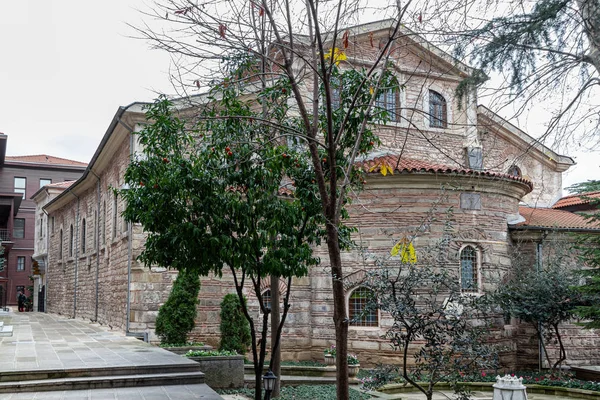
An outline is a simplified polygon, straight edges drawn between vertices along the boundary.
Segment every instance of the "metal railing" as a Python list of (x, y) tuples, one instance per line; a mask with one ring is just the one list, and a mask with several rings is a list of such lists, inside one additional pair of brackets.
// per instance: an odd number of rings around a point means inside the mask
[(11, 240), (10, 233), (9, 229), (4, 228), (0, 228), (0, 241), (9, 241)]

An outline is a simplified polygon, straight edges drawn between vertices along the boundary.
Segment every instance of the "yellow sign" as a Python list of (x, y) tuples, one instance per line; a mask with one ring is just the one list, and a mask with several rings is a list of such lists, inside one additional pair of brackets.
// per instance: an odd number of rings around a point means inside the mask
[(327, 61), (333, 57), (333, 62), (338, 66), (341, 61), (345, 61), (347, 58), (346, 54), (341, 50), (335, 47), (331, 49), (330, 48), (329, 52), (324, 55), (324, 57)]
[(394, 245), (390, 252), (391, 256), (396, 256), (400, 255), (401, 259), (401, 262), (405, 263), (416, 264), (417, 260), (416, 253), (413, 244), (407, 238), (403, 238)]

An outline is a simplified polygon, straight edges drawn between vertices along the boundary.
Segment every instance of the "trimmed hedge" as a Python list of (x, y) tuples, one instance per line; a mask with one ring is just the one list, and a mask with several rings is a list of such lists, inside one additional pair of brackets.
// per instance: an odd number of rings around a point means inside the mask
[[(220, 325), (221, 339), (219, 349), (221, 351), (232, 351), (242, 355), (246, 353), (251, 343), (250, 326), (244, 315), (238, 296), (235, 294), (227, 294), (223, 299), (221, 306), (221, 321)], [(243, 302), (246, 302), (245, 297)]]
[(200, 280), (198, 274), (182, 270), (179, 273), (174, 283), (168, 299), (160, 308), (156, 321), (156, 326), (155, 331), (163, 344), (176, 345), (185, 345), (187, 342), (187, 334), (195, 327), (195, 319), (197, 311), (198, 295), (200, 288)]

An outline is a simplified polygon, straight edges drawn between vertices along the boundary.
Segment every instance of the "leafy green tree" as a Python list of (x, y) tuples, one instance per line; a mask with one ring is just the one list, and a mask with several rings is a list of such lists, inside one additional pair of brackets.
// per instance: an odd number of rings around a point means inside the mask
[[(553, 246), (546, 246), (552, 253), (545, 256), (541, 264), (535, 265), (527, 264), (526, 261), (514, 262), (512, 274), (503, 282), (499, 285), (498, 290), (490, 296), (491, 301), (501, 307), (505, 313), (532, 325), (536, 331), (548, 364), (553, 371), (557, 371), (566, 357), (566, 353), (559, 327), (563, 323), (569, 321), (574, 315), (574, 308), (580, 304), (581, 297), (575, 287), (577, 279), (569, 265), (571, 244), (556, 242)], [(552, 363), (546, 350), (547, 344), (555, 338), (559, 346), (558, 358)]]
[[(577, 236), (577, 248), (580, 253), (580, 257), (587, 267), (578, 271), (579, 275), (584, 278), (584, 283), (576, 287), (583, 296), (583, 304), (579, 306), (575, 309), (576, 314), (585, 321), (580, 324), (589, 329), (596, 329), (600, 328), (600, 235), (591, 233), (582, 233)], [(586, 197), (586, 193), (600, 190), (600, 181), (589, 181), (580, 183), (569, 188), (571, 190), (581, 194), (582, 198), (586, 200), (597, 209), (600, 208), (600, 199), (591, 197)], [(590, 223), (596, 223), (600, 222), (600, 215), (594, 209), (591, 213), (584, 214)]]
[[(120, 191), (127, 203), (124, 215), (127, 220), (140, 223), (147, 233), (146, 246), (139, 259), (146, 264), (187, 270), (198, 275), (214, 274), (221, 276), (225, 267), (232, 279), (243, 312), (250, 326), (253, 359), (255, 370), (256, 399), (260, 397), (267, 341), (269, 310), (264, 307), (260, 286), (261, 278), (272, 275), (285, 278), (288, 290), (283, 297), (283, 313), (277, 330), (279, 338), (290, 306), (289, 297), (293, 277), (307, 275), (309, 267), (318, 263), (312, 252), (312, 246), (320, 242), (320, 218), (318, 203), (305, 194), (312, 186), (308, 163), (295, 150), (275, 140), (268, 121), (282, 122), (285, 117), (285, 86), (273, 86), (258, 95), (259, 101), (268, 101), (270, 113), (255, 114), (252, 108), (257, 102), (243, 100), (235, 86), (225, 82), (212, 91), (201, 111), (200, 123), (188, 123), (176, 116), (169, 101), (163, 98), (148, 107), (147, 116), (149, 123), (138, 135), (144, 153), (133, 159), (126, 172), (125, 179), (131, 189)], [(254, 322), (244, 300), (244, 290), (248, 285), (252, 288), (262, 312), (262, 320)]]
[(219, 350), (224, 351), (234, 351), (240, 354), (245, 354), (251, 344), (250, 328), (242, 309), (238, 295), (230, 293), (226, 295), (221, 303), (221, 311), (220, 315), (221, 321), (220, 326), (221, 338)]
[(196, 313), (196, 307), (198, 304), (198, 293), (200, 290), (200, 279), (197, 274), (191, 273), (182, 268), (177, 276), (167, 300), (158, 311), (158, 317), (156, 317), (156, 327), (155, 331), (163, 344), (168, 344), (179, 345), (187, 343), (187, 334), (191, 332), (195, 325)]

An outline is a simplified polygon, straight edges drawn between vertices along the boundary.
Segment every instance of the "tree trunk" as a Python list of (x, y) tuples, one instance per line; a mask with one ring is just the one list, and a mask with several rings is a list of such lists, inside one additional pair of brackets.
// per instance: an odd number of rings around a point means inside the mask
[(272, 354), (270, 364), (270, 370), (278, 377), (270, 397), (278, 397), (279, 395), (281, 372), (280, 363), (281, 365), (281, 345), (276, 345), (278, 342), (278, 330), (280, 322), (280, 313), (279, 300), (280, 296), (279, 287), (279, 278), (272, 275), (270, 287), (271, 295), (271, 338)]
[(348, 350), (347, 346), (348, 328), (348, 319), (346, 314), (345, 297), (345, 292), (343, 278), (343, 271), (339, 243), (339, 238), (337, 228), (333, 224), (327, 223), (327, 242), (331, 269), (333, 293), (334, 313), (333, 319), (336, 331), (336, 378), (337, 400), (347, 400), (349, 396), (348, 362), (347, 358)]

